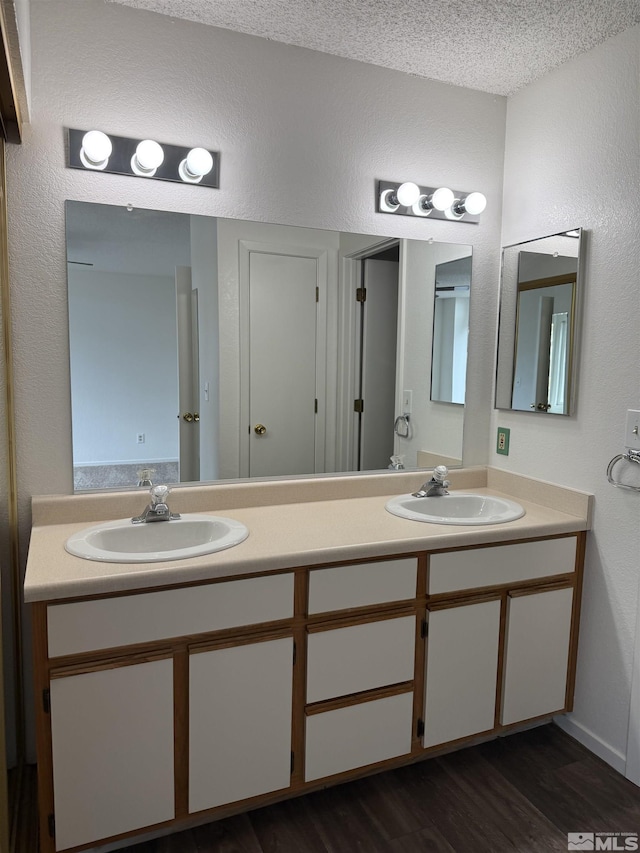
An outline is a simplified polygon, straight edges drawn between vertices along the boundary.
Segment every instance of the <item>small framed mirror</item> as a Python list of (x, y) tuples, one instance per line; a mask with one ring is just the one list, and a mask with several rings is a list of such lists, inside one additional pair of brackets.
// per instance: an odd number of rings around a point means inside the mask
[(578, 228), (503, 248), (502, 259), (496, 386), (496, 408), (532, 412), (538, 414), (572, 415), (575, 410), (576, 386), (582, 293), (584, 237), (582, 229)]

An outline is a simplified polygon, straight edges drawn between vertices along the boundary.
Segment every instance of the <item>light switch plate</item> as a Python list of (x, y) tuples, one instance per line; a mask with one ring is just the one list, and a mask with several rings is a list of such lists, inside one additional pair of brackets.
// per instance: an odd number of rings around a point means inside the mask
[(640, 410), (628, 410), (627, 413), (625, 435), (625, 447), (629, 449), (640, 450)]

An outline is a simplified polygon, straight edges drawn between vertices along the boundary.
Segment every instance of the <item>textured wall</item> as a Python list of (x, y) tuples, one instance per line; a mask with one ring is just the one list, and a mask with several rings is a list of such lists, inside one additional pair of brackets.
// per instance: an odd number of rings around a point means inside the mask
[(503, 244), (508, 244), (579, 226), (587, 229), (584, 321), (576, 416), (570, 418), (499, 412), (494, 414), (492, 436), (498, 423), (511, 429), (510, 457), (492, 455), (491, 463), (500, 467), (584, 489), (596, 495), (594, 527), (588, 545), (575, 712), (572, 721), (584, 741), (623, 770), (626, 751), (640, 563), (640, 495), (611, 487), (604, 476), (608, 461), (622, 449), (626, 409), (640, 407), (639, 355), (640, 183), (639, 161), (640, 115), (637, 90), (640, 76), (640, 27), (635, 27), (556, 70), (511, 98), (508, 102), (503, 215)]
[[(504, 98), (431, 82), (361, 63), (93, 0), (61, 0), (32, 4), (32, 124), (26, 128), (24, 144), (9, 151), (8, 176), (18, 441), (19, 489), (23, 550), (27, 541), (31, 494), (71, 492), (71, 454), (63, 200), (72, 199), (341, 230), (473, 244), (474, 299), (472, 304), (468, 409), (472, 427), (465, 435), (466, 460), (479, 463), (486, 459), (498, 269), (505, 109)], [(203, 145), (221, 150), (221, 190), (213, 190), (65, 169), (63, 126), (103, 129), (117, 134), (181, 144)], [(374, 183), (376, 178), (399, 179), (485, 192), (489, 202), (480, 226), (383, 216), (374, 212)]]

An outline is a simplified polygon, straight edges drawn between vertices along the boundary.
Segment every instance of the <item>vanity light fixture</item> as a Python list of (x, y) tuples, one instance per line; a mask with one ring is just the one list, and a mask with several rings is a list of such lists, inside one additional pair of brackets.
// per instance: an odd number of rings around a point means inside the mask
[(69, 128), (67, 132), (67, 166), (71, 168), (98, 171), (113, 174), (191, 184), (213, 188), (219, 187), (219, 153), (200, 147), (190, 147), (161, 143), (151, 139), (135, 139), (108, 134), (97, 130), (86, 131)]
[(474, 224), (479, 223), (479, 217), (486, 207), (486, 198), (482, 193), (476, 192), (467, 193), (450, 189), (446, 187), (422, 187), (410, 181), (400, 184), (396, 182), (378, 181), (377, 196), (377, 212), (420, 217), (429, 217), (442, 220), (462, 221)]

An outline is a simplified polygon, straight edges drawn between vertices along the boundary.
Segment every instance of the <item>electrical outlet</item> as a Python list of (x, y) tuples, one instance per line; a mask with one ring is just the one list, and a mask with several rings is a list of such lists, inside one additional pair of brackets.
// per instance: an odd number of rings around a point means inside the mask
[(498, 427), (497, 432), (497, 438), (496, 453), (503, 455), (509, 455), (510, 432), (509, 428)]
[(145, 443), (145, 434), (143, 433), (137, 433), (136, 436), (136, 442), (137, 444), (141, 444)]
[(624, 446), (629, 449), (636, 450), (640, 450), (640, 410), (628, 410), (627, 413)]

